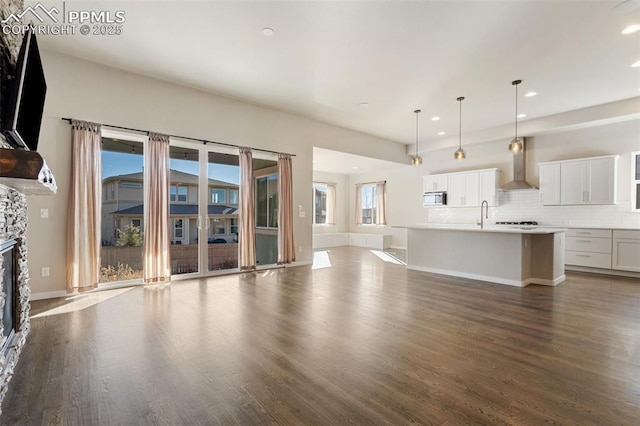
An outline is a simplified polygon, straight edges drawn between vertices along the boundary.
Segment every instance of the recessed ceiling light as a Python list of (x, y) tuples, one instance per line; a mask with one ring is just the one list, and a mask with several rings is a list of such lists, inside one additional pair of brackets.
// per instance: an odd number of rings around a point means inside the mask
[(433, 121), (439, 121), (440, 119), (440, 117), (439, 116), (435, 116), (430, 119)]
[(628, 26), (622, 31), (622, 34), (628, 35), (626, 34), (631, 34), (640, 30), (640, 25), (636, 24)]
[(532, 97), (537, 95), (537, 92), (532, 91), (527, 93), (523, 96), (528, 97)]
[(527, 116), (527, 114), (523, 113), (519, 114), (518, 113), (517, 118), (523, 118)]
[(352, 169), (356, 170), (360, 168), (358, 166), (354, 166), (353, 165)]
[(631, 65), (631, 67), (636, 68), (640, 67), (640, 61), (637, 61)]
[(274, 35), (275, 31), (271, 28), (266, 27), (262, 29), (262, 34), (266, 36), (270, 36)]
[(360, 102), (359, 104), (358, 102), (358, 107), (366, 108), (369, 107), (369, 103), (367, 102)]
[(437, 134), (441, 136), (446, 134), (446, 132), (442, 131), (441, 131)]

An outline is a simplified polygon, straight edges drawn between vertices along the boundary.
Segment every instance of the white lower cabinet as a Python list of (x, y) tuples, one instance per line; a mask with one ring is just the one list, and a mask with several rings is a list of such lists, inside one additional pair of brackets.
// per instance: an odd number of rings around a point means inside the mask
[(612, 269), (612, 231), (604, 229), (568, 229), (566, 235), (565, 264), (578, 266), (609, 269)]
[(613, 263), (612, 268), (618, 270), (640, 272), (640, 231), (630, 230), (613, 230)]

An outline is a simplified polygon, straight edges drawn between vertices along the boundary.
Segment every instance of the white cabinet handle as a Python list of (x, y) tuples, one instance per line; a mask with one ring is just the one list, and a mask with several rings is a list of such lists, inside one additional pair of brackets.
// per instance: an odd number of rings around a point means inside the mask
[(576, 231), (577, 235), (578, 234), (590, 235), (591, 233), (592, 232), (584, 231)]
[(576, 257), (591, 257), (590, 255), (580, 254), (576, 254)]
[(576, 242), (586, 243), (590, 243), (592, 241), (590, 240), (576, 240)]

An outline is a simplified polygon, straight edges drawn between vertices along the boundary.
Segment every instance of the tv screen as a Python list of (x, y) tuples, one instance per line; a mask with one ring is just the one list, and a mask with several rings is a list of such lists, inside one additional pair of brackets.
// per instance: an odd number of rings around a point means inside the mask
[(4, 132), (15, 147), (33, 151), (37, 150), (40, 129), (46, 92), (46, 83), (39, 51), (35, 35), (29, 30), (24, 36), (15, 70), (9, 90), (9, 107), (7, 115), (7, 121)]

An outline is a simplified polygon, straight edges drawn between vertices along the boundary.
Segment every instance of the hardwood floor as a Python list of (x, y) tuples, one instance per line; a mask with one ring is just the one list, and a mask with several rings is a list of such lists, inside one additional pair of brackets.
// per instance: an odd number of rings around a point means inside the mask
[(302, 267), (181, 282), (165, 287), (120, 289), (32, 304), (32, 330), (3, 403), (0, 424), (93, 425), (323, 424), (537, 424), (638, 424), (640, 417), (640, 283), (632, 279), (569, 273), (566, 282), (557, 287), (533, 286), (518, 288), (409, 271), (360, 247), (332, 248), (327, 257), (332, 266), (317, 269)]

